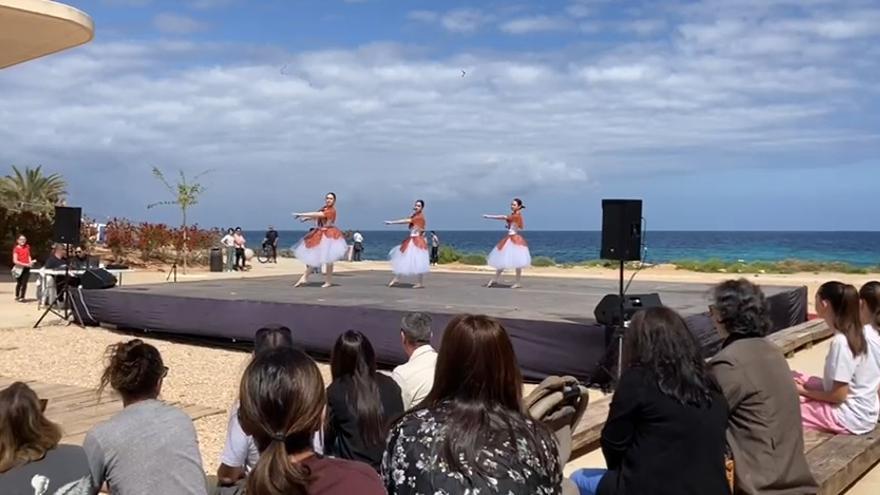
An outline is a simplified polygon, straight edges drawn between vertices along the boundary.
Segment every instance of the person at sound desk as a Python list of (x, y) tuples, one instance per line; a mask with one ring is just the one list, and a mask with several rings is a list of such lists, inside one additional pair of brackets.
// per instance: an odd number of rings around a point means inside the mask
[(90, 268), (89, 261), (89, 256), (85, 251), (83, 247), (77, 247), (74, 253), (74, 257), (70, 261), (70, 270), (86, 270)]

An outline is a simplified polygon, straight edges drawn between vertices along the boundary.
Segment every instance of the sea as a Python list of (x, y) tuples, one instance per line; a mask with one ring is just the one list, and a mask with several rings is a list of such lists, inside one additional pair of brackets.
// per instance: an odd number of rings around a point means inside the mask
[[(857, 266), (880, 266), (880, 232), (724, 231), (648, 231), (643, 238), (645, 263), (660, 263), (684, 260), (701, 261), (717, 259), (732, 262), (741, 260), (746, 262), (795, 260), (821, 262), (842, 262)], [(561, 264), (595, 260), (599, 258), (601, 231), (528, 231), (524, 233), (533, 256), (547, 256)], [(450, 246), (461, 252), (487, 254), (506, 232), (502, 230), (477, 231), (473, 230), (436, 231), (442, 244)], [(365, 243), (364, 260), (386, 260), (390, 250), (407, 236), (406, 230), (381, 230), (377, 231), (361, 231)], [(280, 248), (290, 248), (304, 235), (304, 231), (280, 231)], [(247, 231), (245, 235), (250, 246), (258, 248), (264, 236), (264, 231)]]

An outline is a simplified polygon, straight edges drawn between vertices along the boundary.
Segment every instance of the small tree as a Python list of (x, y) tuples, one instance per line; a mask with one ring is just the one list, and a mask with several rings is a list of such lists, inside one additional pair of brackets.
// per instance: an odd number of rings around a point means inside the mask
[[(183, 273), (186, 274), (187, 268), (188, 249), (187, 228), (188, 217), (187, 216), (189, 209), (198, 204), (199, 196), (206, 190), (201, 184), (195, 181), (207, 173), (207, 171), (198, 174), (189, 181), (182, 170), (179, 171), (179, 179), (177, 183), (173, 185), (167, 180), (164, 174), (159, 168), (154, 166), (152, 170), (155, 177), (164, 185), (174, 199), (153, 203), (147, 206), (148, 209), (162, 205), (175, 205), (180, 209), (182, 218), (181, 229), (183, 251)], [(181, 258), (179, 249), (177, 253), (177, 259)]]

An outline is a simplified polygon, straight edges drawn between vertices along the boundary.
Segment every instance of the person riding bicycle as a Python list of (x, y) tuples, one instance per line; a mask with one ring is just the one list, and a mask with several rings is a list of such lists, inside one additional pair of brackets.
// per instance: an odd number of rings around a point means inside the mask
[(270, 225), (267, 230), (263, 244), (263, 248), (270, 255), (270, 259), (273, 263), (277, 263), (277, 248), (279, 235), (277, 231)]

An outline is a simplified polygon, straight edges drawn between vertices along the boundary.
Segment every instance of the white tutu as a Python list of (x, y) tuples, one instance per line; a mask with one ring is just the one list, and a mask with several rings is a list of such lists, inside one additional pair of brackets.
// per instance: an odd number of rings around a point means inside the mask
[(425, 248), (421, 248), (411, 241), (405, 251), (401, 251), (401, 245), (396, 246), (390, 250), (389, 255), (392, 271), (396, 276), (416, 276), (430, 272), (430, 260), (429, 251)]
[(528, 246), (517, 244), (508, 240), (500, 250), (496, 245), (490, 253), (487, 259), (487, 264), (497, 270), (515, 269), (527, 267), (531, 265), (531, 256)]
[(308, 266), (315, 267), (321, 267), (322, 265), (335, 262), (345, 258), (348, 252), (348, 245), (343, 237), (335, 238), (324, 235), (316, 246), (312, 247), (306, 246), (305, 237), (294, 246), (293, 251), (295, 257)]

